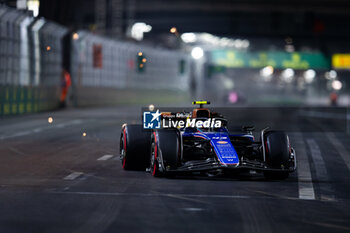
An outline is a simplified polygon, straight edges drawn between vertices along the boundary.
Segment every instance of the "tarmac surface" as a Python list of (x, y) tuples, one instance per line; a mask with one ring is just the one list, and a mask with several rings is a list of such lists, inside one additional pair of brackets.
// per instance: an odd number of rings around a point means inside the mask
[[(231, 177), (194, 177), (154, 178), (149, 173), (140, 171), (124, 171), (119, 160), (119, 144), (120, 128), (123, 123), (140, 123), (141, 108), (120, 107), (114, 108), (75, 109), (6, 118), (0, 119), (0, 233), (76, 232), (80, 233), (153, 232), (247, 232), (251, 233), (268, 232), (318, 232), (350, 232), (350, 136), (347, 132), (315, 131), (310, 132), (294, 131), (289, 133), (291, 143), (297, 152), (298, 170), (285, 181), (268, 181), (259, 173), (242, 174)], [(53, 120), (51, 124), (47, 121), (50, 116)]]

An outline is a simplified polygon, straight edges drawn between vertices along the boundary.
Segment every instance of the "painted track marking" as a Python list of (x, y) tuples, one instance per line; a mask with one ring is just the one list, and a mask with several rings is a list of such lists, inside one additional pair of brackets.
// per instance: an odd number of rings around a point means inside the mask
[(321, 195), (320, 195), (322, 199), (333, 200), (334, 200), (334, 193), (332, 188), (330, 184), (329, 176), (327, 171), (326, 166), (321, 153), (320, 149), (318, 145), (314, 139), (306, 139), (307, 143), (310, 149), (311, 155), (312, 160), (315, 168), (315, 172), (319, 182), (319, 186), (321, 191)]
[(301, 133), (295, 133), (296, 139), (294, 140), (296, 144), (297, 152), (296, 150), (297, 158), (297, 165), (298, 183), (299, 199), (308, 200), (315, 200), (315, 193), (312, 181), (312, 177), (310, 167), (309, 161), (307, 156), (306, 149), (304, 144), (303, 137)]
[(68, 175), (69, 176), (64, 177), (64, 180), (73, 180), (77, 178), (82, 175), (84, 174), (81, 172), (74, 172)]
[[(237, 195), (232, 195), (210, 194), (185, 194), (157, 193), (133, 193), (111, 192), (100, 192), (78, 191), (74, 192), (64, 191), (52, 191), (49, 193), (54, 194), (66, 195), (91, 196), (111, 196), (130, 197), (134, 197), (138, 198), (143, 197), (166, 197), (173, 198), (175, 194), (178, 197), (182, 197), (181, 199), (188, 201), (193, 201), (193, 199), (207, 199), (205, 198), (212, 199), (284, 199), (284, 197), (266, 196), (259, 196)], [(301, 200), (297, 198), (296, 198), (293, 200)], [(329, 201), (327, 200), (321, 200), (324, 201)], [(289, 200), (292, 198), (288, 198)]]
[[(166, 193), (132, 193), (112, 192), (92, 192), (84, 191), (70, 192), (64, 191), (62, 192), (58, 191), (56, 192), (52, 192), (50, 193), (57, 194), (65, 194), (76, 195), (80, 195), (107, 196), (122, 196), (149, 197), (155, 197), (159, 196), (168, 197), (174, 197), (174, 194)], [(237, 195), (218, 195), (212, 194), (214, 195), (198, 194), (200, 195), (194, 194), (175, 194), (178, 196), (194, 198), (220, 198), (237, 199), (235, 198), (242, 199), (249, 199), (253, 197), (251, 196)]]
[(104, 161), (109, 159), (113, 157), (113, 155), (104, 155), (96, 160), (100, 161)]

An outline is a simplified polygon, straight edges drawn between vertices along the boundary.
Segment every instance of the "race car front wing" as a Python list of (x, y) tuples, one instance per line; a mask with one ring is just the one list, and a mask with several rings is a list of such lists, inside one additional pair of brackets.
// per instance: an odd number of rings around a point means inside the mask
[(287, 168), (282, 167), (277, 169), (268, 167), (268, 166), (265, 162), (256, 160), (242, 159), (238, 165), (229, 165), (221, 163), (215, 158), (209, 158), (205, 160), (195, 160), (189, 161), (185, 163), (181, 166), (176, 168), (171, 168), (166, 169), (166, 172), (187, 172), (206, 171), (222, 169), (247, 169), (261, 171), (280, 171), (291, 172), (295, 171), (297, 167), (296, 162), (296, 154), (294, 149), (292, 147), (291, 152), (290, 160), (291, 166)]

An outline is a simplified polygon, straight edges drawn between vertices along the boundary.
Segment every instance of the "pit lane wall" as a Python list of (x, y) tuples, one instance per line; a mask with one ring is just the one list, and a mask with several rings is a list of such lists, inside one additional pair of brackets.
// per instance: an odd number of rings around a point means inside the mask
[(67, 105), (78, 107), (84, 106), (137, 104), (141, 105), (151, 103), (172, 103), (188, 101), (189, 77), (189, 57), (179, 52), (145, 46), (141, 44), (109, 39), (84, 31), (70, 33), (67, 28), (42, 18), (34, 18), (28, 12), (20, 11), (0, 5), (0, 116), (29, 113), (52, 110), (59, 107), (63, 83), (63, 69), (68, 70), (71, 77), (72, 85), (69, 89), (67, 99)]

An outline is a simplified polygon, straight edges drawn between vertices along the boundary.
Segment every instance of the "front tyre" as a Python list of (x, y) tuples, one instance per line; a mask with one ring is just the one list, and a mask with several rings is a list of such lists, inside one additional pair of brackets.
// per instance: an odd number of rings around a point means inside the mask
[(150, 171), (153, 177), (160, 177), (162, 174), (160, 170), (159, 154), (158, 143), (156, 132), (153, 132), (151, 136), (151, 145), (150, 164)]
[(161, 129), (154, 132), (151, 137), (152, 144), (151, 148), (150, 169), (152, 176), (170, 175), (170, 170), (176, 170), (180, 162), (181, 156), (181, 147), (180, 132), (176, 129)]
[(279, 169), (279, 171), (264, 171), (265, 178), (273, 180), (282, 180), (287, 179), (289, 175), (290, 159), (291, 150), (290, 149), (289, 138), (284, 132), (280, 131), (269, 131), (264, 134), (265, 159), (267, 164), (269, 168), (274, 169)]
[(120, 138), (120, 154), (122, 166), (125, 170), (145, 170), (149, 165), (149, 154), (151, 149), (150, 136), (151, 132), (143, 129), (141, 125), (123, 125)]

